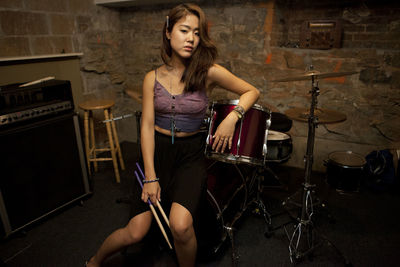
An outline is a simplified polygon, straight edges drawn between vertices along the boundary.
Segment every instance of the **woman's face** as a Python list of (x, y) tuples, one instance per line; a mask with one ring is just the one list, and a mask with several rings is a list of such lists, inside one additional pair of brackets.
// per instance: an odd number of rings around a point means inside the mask
[(198, 17), (192, 14), (188, 14), (180, 19), (173, 27), (171, 32), (166, 33), (167, 37), (170, 41), (171, 49), (172, 47), (172, 52), (183, 58), (190, 58), (197, 47), (199, 43), (200, 39), (199, 34), (199, 21)]

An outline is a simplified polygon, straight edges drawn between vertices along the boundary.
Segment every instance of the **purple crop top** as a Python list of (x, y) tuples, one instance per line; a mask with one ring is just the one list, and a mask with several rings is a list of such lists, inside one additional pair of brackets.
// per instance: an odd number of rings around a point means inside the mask
[(199, 130), (206, 114), (208, 103), (208, 97), (205, 90), (193, 92), (187, 92), (177, 95), (172, 95), (158, 82), (156, 77), (154, 87), (154, 96), (155, 118), (155, 125), (156, 125), (164, 129), (171, 130), (172, 121), (175, 121), (175, 131), (180, 132), (193, 132)]

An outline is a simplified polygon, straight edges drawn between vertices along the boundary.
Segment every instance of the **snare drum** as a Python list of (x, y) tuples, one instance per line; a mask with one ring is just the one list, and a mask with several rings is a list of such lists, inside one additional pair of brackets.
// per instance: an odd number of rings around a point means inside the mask
[(213, 103), (211, 108), (208, 134), (206, 144), (206, 156), (212, 159), (230, 163), (244, 163), (258, 165), (263, 165), (265, 159), (267, 147), (266, 146), (268, 123), (271, 117), (270, 111), (256, 104), (251, 107), (246, 113), (244, 117), (236, 126), (232, 141), (232, 145), (231, 149), (227, 148), (222, 152), (218, 152), (212, 151), (213, 137), (218, 126), (233, 109), (238, 104), (239, 100), (225, 100), (223, 101), (218, 101)]
[(290, 158), (292, 151), (292, 140), (290, 136), (288, 134), (276, 131), (270, 130), (268, 131), (267, 150), (266, 161), (273, 162), (281, 162), (286, 161)]

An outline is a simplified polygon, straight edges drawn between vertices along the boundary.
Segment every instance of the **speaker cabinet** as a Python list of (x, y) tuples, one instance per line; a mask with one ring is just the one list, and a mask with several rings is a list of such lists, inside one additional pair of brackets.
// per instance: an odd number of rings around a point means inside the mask
[(90, 194), (87, 171), (79, 127), (78, 116), (72, 113), (5, 130), (0, 131), (0, 213), (5, 237), (17, 231), (65, 206)]

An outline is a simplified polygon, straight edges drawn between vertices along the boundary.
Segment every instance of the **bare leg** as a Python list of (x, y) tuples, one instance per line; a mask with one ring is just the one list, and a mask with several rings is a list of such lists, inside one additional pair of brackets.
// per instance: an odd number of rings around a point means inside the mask
[(90, 260), (87, 265), (89, 267), (99, 267), (104, 260), (108, 257), (127, 246), (139, 242), (147, 233), (151, 225), (152, 215), (150, 211), (147, 211), (136, 216), (130, 220), (126, 226), (115, 231), (105, 239), (103, 243), (97, 252)]
[(180, 267), (193, 267), (195, 264), (197, 248), (197, 241), (194, 230), (193, 225), (193, 219), (191, 214), (186, 208), (179, 204), (174, 202), (172, 205), (170, 215), (170, 225), (172, 234), (174, 238), (174, 243), (177, 256)]

